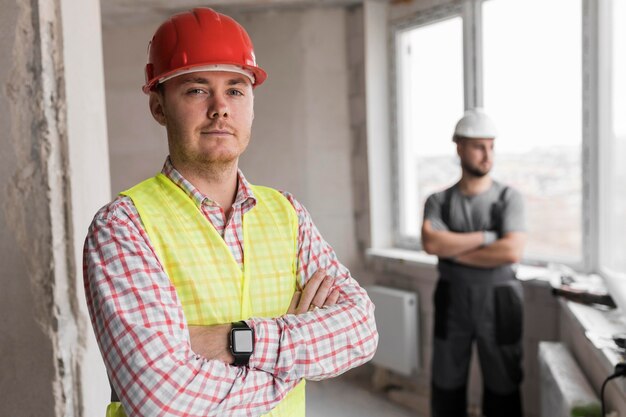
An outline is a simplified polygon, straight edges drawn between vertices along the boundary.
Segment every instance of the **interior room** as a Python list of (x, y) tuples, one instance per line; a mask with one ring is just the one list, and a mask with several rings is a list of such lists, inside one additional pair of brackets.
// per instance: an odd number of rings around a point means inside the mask
[[(86, 417), (104, 415), (111, 401), (111, 387), (90, 314), (102, 308), (85, 290), (92, 270), (83, 251), (90, 226), (97, 211), (140, 182), (161, 173), (170, 152), (171, 132), (156, 120), (152, 99), (161, 91), (153, 86), (143, 93), (150, 41), (161, 24), (175, 14), (206, 6), (235, 20), (250, 36), (257, 65), (268, 74), (262, 85), (254, 84), (252, 135), (237, 165), (249, 183), (287, 192), (303, 206), (331, 251), (375, 305), (377, 351), (360, 366), (306, 378), (306, 416), (432, 416), (441, 390), (445, 370), (432, 358), (441, 335), (434, 319), (443, 311), (435, 303), (448, 264), (467, 265), (479, 275), (497, 267), (463, 262), (470, 249), (446, 252), (428, 244), (442, 230), (479, 239), (476, 248), (489, 248), (512, 234), (479, 228), (453, 232), (446, 214), (443, 229), (430, 230), (428, 197), (471, 178), (484, 184), (505, 184), (499, 198), (507, 211), (511, 191), (523, 204), (523, 220), (510, 232), (521, 237), (518, 254), (502, 262), (521, 292), (518, 320), (504, 327), (521, 326), (517, 347), (522, 416), (626, 416), (626, 198), (626, 170), (621, 158), (626, 156), (626, 0), (206, 0), (106, 0), (1, 1), (0, 5), (0, 85), (1, 146), (0, 151), (0, 262), (3, 267), (0, 297), (0, 384), (6, 416)], [(457, 405), (471, 417), (511, 414), (488, 410), (491, 376), (484, 377), (483, 353), (475, 342), (467, 353), (469, 368)], [(489, 121), (475, 138), (491, 145), (487, 171), (474, 175), (467, 161), (472, 135), (462, 133), (461, 120), (475, 109)], [(262, 415), (209, 410), (195, 415)], [(127, 408), (126, 415), (146, 415), (137, 408)], [(336, 307), (331, 303), (320, 306), (322, 315)], [(336, 301), (338, 308), (348, 300), (343, 292)], [(496, 301), (495, 321), (504, 320)]]

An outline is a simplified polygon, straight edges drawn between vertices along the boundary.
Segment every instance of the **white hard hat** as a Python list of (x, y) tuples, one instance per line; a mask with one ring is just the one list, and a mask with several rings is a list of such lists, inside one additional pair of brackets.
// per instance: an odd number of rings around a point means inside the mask
[(473, 108), (465, 111), (464, 115), (456, 125), (453, 137), (453, 141), (456, 141), (458, 137), (473, 138), (495, 138), (497, 135), (497, 131), (494, 123), (490, 117), (484, 112), (482, 108)]

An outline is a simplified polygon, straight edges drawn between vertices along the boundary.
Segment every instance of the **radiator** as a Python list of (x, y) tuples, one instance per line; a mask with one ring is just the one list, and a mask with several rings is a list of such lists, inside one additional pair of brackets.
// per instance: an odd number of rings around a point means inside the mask
[(371, 286), (366, 289), (375, 306), (375, 315), (379, 337), (378, 349), (372, 361), (374, 364), (410, 377), (418, 369), (418, 310), (417, 298), (415, 293), (381, 286)]

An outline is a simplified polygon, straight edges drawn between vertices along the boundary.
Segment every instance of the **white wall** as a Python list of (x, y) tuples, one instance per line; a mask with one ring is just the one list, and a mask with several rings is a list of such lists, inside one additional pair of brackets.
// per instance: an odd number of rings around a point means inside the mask
[(159, 172), (167, 155), (167, 141), (164, 129), (153, 120), (148, 107), (148, 98), (141, 90), (144, 80), (144, 68), (147, 58), (147, 45), (160, 22), (143, 22), (125, 26), (103, 27), (102, 37), (103, 41), (104, 71), (106, 91), (106, 105), (111, 183), (111, 191), (114, 195)]
[[(350, 166), (350, 127), (348, 101), (348, 78), (345, 25), (346, 17), (343, 8), (322, 8), (306, 10), (274, 11), (233, 15), (248, 31), (253, 41), (258, 62), (268, 73), (268, 80), (255, 91), (255, 118), (251, 144), (240, 164), (247, 178), (253, 183), (271, 186), (291, 192), (308, 208), (323, 235), (335, 249), (343, 262), (351, 266), (357, 258), (355, 243)], [(150, 117), (147, 105), (147, 99), (141, 92), (147, 44), (160, 21), (132, 26), (104, 27), (103, 31), (112, 191), (116, 193), (157, 172), (161, 167), (167, 153), (165, 133)]]
[(242, 168), (251, 181), (289, 191), (306, 206), (326, 240), (333, 246), (342, 261), (350, 266), (354, 265), (357, 257), (356, 250), (352, 198), (352, 185), (350, 163), (350, 130), (345, 10), (337, 8), (244, 15), (239, 19), (252, 36), (259, 64), (268, 72), (268, 81), (256, 90), (255, 121), (251, 145), (241, 161)]

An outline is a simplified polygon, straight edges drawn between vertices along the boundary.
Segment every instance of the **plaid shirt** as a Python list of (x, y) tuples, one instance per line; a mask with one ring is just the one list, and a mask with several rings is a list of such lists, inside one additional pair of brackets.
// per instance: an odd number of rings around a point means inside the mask
[[(298, 279), (303, 284), (321, 267), (335, 278), (335, 286), (340, 292), (340, 301), (334, 306), (298, 315), (286, 315), (277, 318), (255, 317), (246, 321), (255, 331), (255, 350), (248, 367), (235, 367), (216, 360), (208, 360), (191, 351), (188, 328), (177, 294), (154, 251), (135, 207), (129, 197), (119, 197), (98, 212), (91, 225), (85, 242), (83, 271), (86, 296), (92, 323), (111, 381), (129, 416), (255, 416), (268, 412), (303, 378), (317, 380), (335, 376), (369, 360), (374, 354), (378, 338), (373, 315), (373, 305), (367, 295), (337, 258), (333, 250), (322, 238), (306, 209), (287, 193), (283, 193), (296, 210), (299, 221), (298, 246)], [(238, 190), (230, 218), (226, 219), (222, 209), (181, 176), (167, 159), (162, 172), (186, 192), (222, 236), (238, 263), (243, 267), (242, 216), (257, 203), (241, 171), (238, 176)]]

